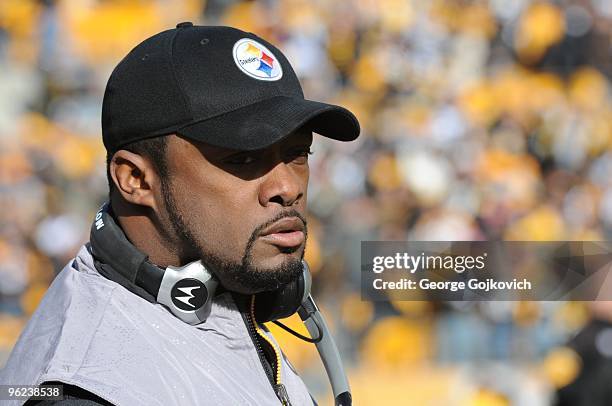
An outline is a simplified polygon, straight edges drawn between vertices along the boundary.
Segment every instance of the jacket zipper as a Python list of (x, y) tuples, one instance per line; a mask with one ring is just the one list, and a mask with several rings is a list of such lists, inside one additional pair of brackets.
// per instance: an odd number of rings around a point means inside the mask
[[(255, 295), (251, 295), (250, 311), (243, 313), (244, 318), (246, 322), (249, 335), (253, 342), (260, 361), (268, 379), (276, 395), (284, 406), (291, 406), (288, 394), (285, 387), (281, 382), (281, 362), (280, 353), (258, 325), (255, 318)], [(274, 352), (276, 360), (275, 365), (270, 366), (265, 356), (261, 341), (262, 338), (266, 342)]]

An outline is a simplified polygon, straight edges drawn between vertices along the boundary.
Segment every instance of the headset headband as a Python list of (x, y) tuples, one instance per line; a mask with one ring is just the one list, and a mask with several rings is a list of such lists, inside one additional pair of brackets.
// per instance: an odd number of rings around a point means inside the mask
[(131, 291), (150, 301), (163, 304), (176, 316), (185, 322), (193, 325), (204, 322), (210, 313), (213, 297), (218, 284), (216, 280), (199, 260), (181, 267), (169, 267), (164, 270), (148, 261), (148, 256), (140, 251), (130, 242), (114, 220), (107, 201), (99, 210), (92, 225), (90, 239), (93, 257), (103, 264), (102, 271), (105, 276), (125, 286), (126, 282), (137, 287)]

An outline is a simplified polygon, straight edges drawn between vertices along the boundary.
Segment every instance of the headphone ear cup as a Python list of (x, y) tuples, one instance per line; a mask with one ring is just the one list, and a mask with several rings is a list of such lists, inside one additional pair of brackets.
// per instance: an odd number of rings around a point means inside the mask
[(256, 295), (255, 317), (258, 323), (263, 323), (277, 320), (289, 317), (295, 313), (302, 303), (304, 295), (305, 287), (304, 272), (298, 279), (286, 285), (275, 291), (269, 292), (263, 292)]

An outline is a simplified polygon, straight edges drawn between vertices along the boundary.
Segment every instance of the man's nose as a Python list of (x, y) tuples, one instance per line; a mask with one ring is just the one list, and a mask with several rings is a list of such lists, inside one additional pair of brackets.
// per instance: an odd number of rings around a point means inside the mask
[(260, 204), (265, 207), (271, 204), (279, 204), (285, 207), (291, 206), (300, 201), (304, 193), (303, 189), (304, 185), (299, 175), (286, 163), (281, 161), (267, 173), (261, 186), (259, 196)]

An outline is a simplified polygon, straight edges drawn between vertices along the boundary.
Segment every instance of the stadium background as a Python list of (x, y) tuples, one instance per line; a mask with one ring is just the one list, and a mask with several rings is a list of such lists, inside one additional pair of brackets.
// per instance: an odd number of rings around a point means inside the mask
[[(311, 160), (309, 261), (315, 274), (315, 294), (334, 331), (348, 370), (356, 404), (499, 405), (545, 405), (553, 401), (555, 390), (573, 381), (582, 368), (579, 356), (563, 345), (596, 313), (606, 319), (609, 305), (565, 302), (499, 303), (361, 302), (359, 288), (360, 240), (461, 240), (484, 239), (533, 240), (608, 240), (612, 234), (612, 129), (611, 62), (612, 4), (609, 0), (545, 1), (492, 1), (308, 0), (246, 2), (229, 0), (140, 1), (132, 0), (0, 0), (0, 367), (52, 279), (86, 239), (93, 214), (106, 197), (105, 159), (100, 132), (100, 112), (104, 86), (112, 69), (129, 49), (146, 37), (183, 21), (232, 25), (257, 34), (278, 45), (289, 57), (309, 98), (331, 101), (351, 108), (362, 122), (363, 134), (358, 143), (342, 144), (317, 140)], [(323, 405), (329, 400), (328, 383), (314, 348), (271, 326), (286, 352)], [(612, 356), (612, 342), (608, 339), (598, 348), (600, 357)]]

